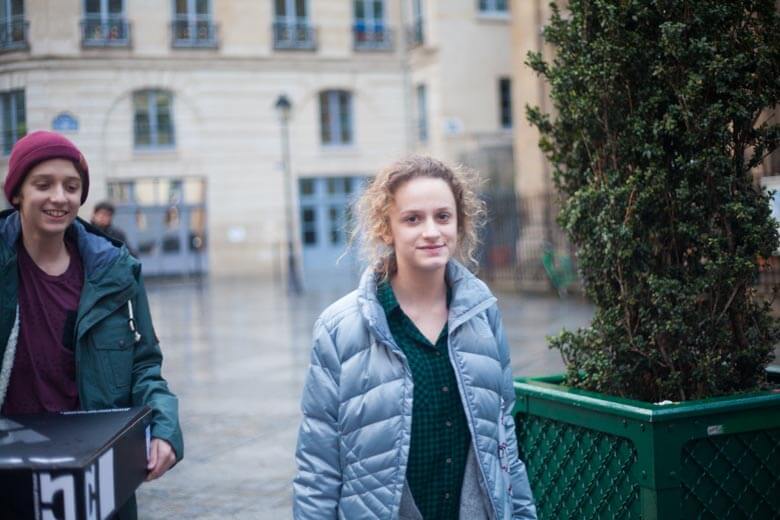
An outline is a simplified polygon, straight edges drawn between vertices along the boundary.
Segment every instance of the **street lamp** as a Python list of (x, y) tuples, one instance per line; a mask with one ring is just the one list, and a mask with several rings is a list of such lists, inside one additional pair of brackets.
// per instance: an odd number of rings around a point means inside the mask
[(285, 210), (287, 250), (287, 289), (290, 294), (301, 294), (302, 287), (298, 272), (293, 239), (293, 219), (292, 212), (293, 206), (292, 195), (293, 191), (290, 158), (289, 125), (289, 119), (292, 105), (286, 95), (282, 94), (276, 100), (275, 107), (279, 115), (281, 130), (282, 158), (285, 192)]

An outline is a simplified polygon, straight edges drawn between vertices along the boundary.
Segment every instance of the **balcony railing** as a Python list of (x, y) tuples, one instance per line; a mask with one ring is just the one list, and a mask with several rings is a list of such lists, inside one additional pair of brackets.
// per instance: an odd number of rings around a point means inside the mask
[(425, 43), (424, 34), (424, 19), (419, 19), (414, 21), (412, 25), (407, 28), (407, 44), (409, 48), (423, 45)]
[(12, 17), (0, 19), (0, 50), (12, 50), (25, 49), (29, 48), (28, 37), (29, 22), (25, 20), (23, 16), (12, 16)]
[(389, 51), (393, 49), (393, 35), (390, 29), (382, 25), (355, 24), (353, 27), (353, 33), (354, 49), (360, 51)]
[(122, 16), (111, 16), (107, 17), (93, 16), (88, 16), (81, 21), (82, 33), (82, 45), (85, 47), (130, 47), (130, 23)]
[(316, 31), (314, 27), (307, 22), (275, 22), (273, 25), (274, 48), (280, 50), (316, 50)]
[(218, 27), (213, 21), (201, 19), (195, 20), (184, 17), (178, 17), (171, 22), (172, 40), (172, 48), (218, 48)]

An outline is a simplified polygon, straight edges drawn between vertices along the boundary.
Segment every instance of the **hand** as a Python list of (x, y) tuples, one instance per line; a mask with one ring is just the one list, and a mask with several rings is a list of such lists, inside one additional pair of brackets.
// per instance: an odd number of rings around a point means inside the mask
[(171, 445), (165, 440), (157, 438), (153, 438), (150, 447), (150, 454), (147, 466), (148, 474), (145, 481), (150, 481), (160, 477), (169, 469), (173, 466), (176, 461), (175, 453)]

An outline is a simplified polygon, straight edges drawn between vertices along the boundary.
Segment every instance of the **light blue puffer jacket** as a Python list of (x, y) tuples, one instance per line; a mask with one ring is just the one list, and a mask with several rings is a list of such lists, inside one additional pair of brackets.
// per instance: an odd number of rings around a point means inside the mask
[[(397, 518), (404, 488), (411, 433), (413, 382), (405, 356), (392, 337), (382, 308), (376, 297), (376, 281), (373, 272), (366, 271), (357, 290), (340, 299), (325, 310), (315, 324), (313, 352), (302, 398), (303, 421), (300, 428), (296, 455), (298, 470), (294, 483), (294, 518), (329, 519)], [(479, 467), (481, 489), (489, 502), (488, 514), (495, 519), (536, 519), (536, 514), (524, 464), (518, 459), (514, 423), (511, 415), (514, 399), (509, 353), (495, 298), (484, 283), (459, 264), (451, 260), (447, 267), (447, 279), (452, 291), (448, 322), (449, 349), (472, 438), (472, 445)], [(500, 451), (498, 441), (505, 441)]]

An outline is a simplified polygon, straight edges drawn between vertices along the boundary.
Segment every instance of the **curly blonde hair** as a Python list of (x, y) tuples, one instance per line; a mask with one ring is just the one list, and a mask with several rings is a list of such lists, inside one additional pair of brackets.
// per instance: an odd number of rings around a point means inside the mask
[(394, 201), (394, 195), (400, 186), (415, 178), (437, 178), (445, 181), (453, 193), (456, 205), (458, 236), (458, 246), (454, 252), (455, 258), (467, 265), (475, 268), (478, 262), (474, 256), (479, 243), (478, 232), (484, 223), (486, 215), (485, 203), (476, 195), (480, 181), (477, 172), (463, 167), (451, 167), (440, 161), (426, 156), (414, 155), (393, 163), (381, 170), (371, 182), (355, 204), (356, 225), (353, 230), (351, 243), (361, 242), (364, 257), (383, 278), (387, 279), (398, 271), (393, 247), (386, 244), (383, 239), (391, 233), (389, 217), (390, 208)]

